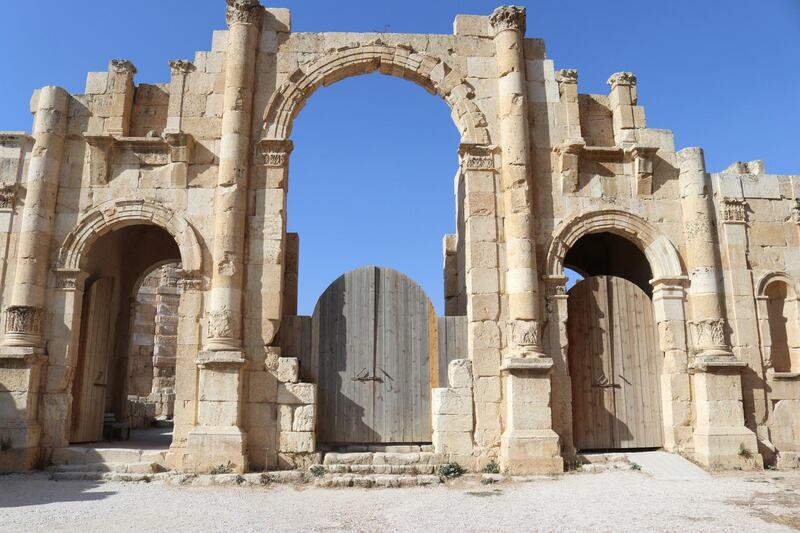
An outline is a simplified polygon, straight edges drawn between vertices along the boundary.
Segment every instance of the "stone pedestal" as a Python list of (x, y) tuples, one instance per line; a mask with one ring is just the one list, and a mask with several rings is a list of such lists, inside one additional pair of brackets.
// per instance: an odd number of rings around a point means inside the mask
[(529, 358), (527, 359), (506, 359), (502, 366), (506, 403), (506, 427), (501, 439), (500, 464), (503, 471), (509, 474), (550, 474), (563, 472), (563, 460), (560, 454), (559, 437), (552, 428), (551, 393), (550, 372), (553, 366), (552, 358)]
[(757, 469), (763, 467), (763, 460), (758, 451), (756, 434), (743, 425), (744, 418), (740, 372), (747, 366), (743, 363), (734, 361), (710, 361), (704, 363), (692, 377), (696, 415), (696, 424), (694, 434), (694, 447), (695, 459), (709, 469), (722, 469), (735, 467), (746, 469)]

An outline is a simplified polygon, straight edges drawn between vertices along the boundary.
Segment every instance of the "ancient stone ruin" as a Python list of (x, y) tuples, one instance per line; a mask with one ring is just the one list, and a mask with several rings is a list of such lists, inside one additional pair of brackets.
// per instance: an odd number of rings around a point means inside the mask
[[(144, 427), (157, 417), (175, 423), (164, 459), (169, 468), (202, 473), (224, 464), (239, 472), (367, 463), (374, 465), (421, 463), (457, 462), (470, 470), (495, 462), (508, 473), (558, 473), (583, 450), (655, 448), (681, 453), (710, 468), (796, 466), (800, 459), (800, 176), (768, 175), (762, 162), (737, 163), (720, 172), (708, 172), (701, 148), (676, 149), (671, 131), (647, 128), (634, 73), (618, 72), (608, 78), (608, 94), (580, 94), (577, 72), (547, 58), (542, 40), (525, 37), (525, 9), (507, 5), (488, 16), (458, 15), (452, 35), (294, 33), (288, 9), (263, 8), (256, 0), (227, 0), (227, 30), (214, 32), (210, 50), (169, 62), (162, 85), (135, 84), (136, 67), (128, 60), (112, 59), (107, 72), (89, 72), (84, 95), (44, 86), (32, 96), (33, 133), (0, 132), (0, 280), (4, 330), (0, 356), (0, 470), (23, 470), (51, 465), (75, 445), (103, 441), (111, 423)], [(446, 317), (438, 317), (418, 284), (397, 271), (369, 266), (344, 274), (322, 296), (312, 317), (297, 315), (298, 261), (302, 240), (286, 231), (293, 121), (316, 89), (345, 78), (374, 72), (406, 79), (447, 102), (461, 137), (454, 232), (444, 237)], [(568, 290), (566, 268), (586, 278)]]

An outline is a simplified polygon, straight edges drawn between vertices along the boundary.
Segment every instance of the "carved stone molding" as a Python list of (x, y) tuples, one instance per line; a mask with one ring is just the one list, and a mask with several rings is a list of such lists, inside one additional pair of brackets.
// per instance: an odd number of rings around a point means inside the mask
[(725, 324), (725, 320), (721, 318), (715, 318), (713, 319), (707, 319), (696, 321), (690, 321), (689, 323), (693, 344), (696, 349), (701, 350), (711, 348), (725, 347), (725, 337), (724, 332)]
[(138, 71), (131, 61), (124, 59), (112, 59), (109, 66), (110, 71), (119, 74), (124, 74), (135, 75)]
[(7, 183), (0, 185), (0, 209), (13, 209), (18, 189), (17, 183)]
[(196, 292), (204, 290), (204, 280), (202, 276), (199, 272), (187, 271), (180, 269), (176, 270), (177, 280), (177, 286), (181, 292)]
[(490, 22), (496, 33), (506, 30), (514, 30), (524, 34), (526, 29), (526, 11), (525, 7), (517, 6), (501, 6), (494, 10), (490, 18)]
[(6, 309), (6, 315), (5, 334), (40, 335), (42, 330), (42, 320), (44, 311), (41, 307), (27, 306), (11, 306)]
[(654, 171), (654, 158), (658, 150), (658, 147), (648, 147), (636, 146), (630, 152), (633, 160), (636, 189), (638, 195), (652, 195), (652, 182)]
[(229, 26), (237, 23), (248, 24), (259, 24), (263, 12), (263, 8), (258, 0), (227, 0), (227, 10), (226, 19)]
[(55, 287), (58, 289), (71, 291), (78, 290), (82, 290), (88, 274), (80, 270), (68, 269), (59, 269), (55, 271)]
[(494, 146), (462, 143), (459, 148), (459, 153), (463, 170), (494, 170), (496, 167), (494, 157)]
[(289, 140), (283, 140), (263, 139), (257, 144), (262, 158), (262, 162), (264, 166), (275, 168), (283, 168), (288, 167), (289, 157), (293, 149), (293, 143)]
[(721, 209), (723, 221), (725, 223), (737, 223), (742, 224), (746, 222), (746, 211), (747, 203), (742, 199), (726, 198), (721, 201)]
[(559, 157), (559, 170), (562, 180), (562, 193), (573, 193), (578, 191), (579, 184), (580, 156), (585, 146), (585, 141), (582, 139), (571, 139), (554, 148)]
[(190, 162), (192, 158), (192, 153), (194, 146), (194, 137), (190, 134), (179, 132), (165, 132), (163, 136), (164, 141), (168, 146), (170, 153), (170, 161), (174, 163), (179, 162)]
[(527, 320), (517, 319), (507, 321), (507, 330), (511, 345), (521, 347), (539, 347), (540, 337), (539, 322), (534, 320)]
[(635, 74), (631, 72), (618, 72), (611, 75), (607, 81), (607, 84), (613, 87), (617, 85), (625, 85), (632, 86), (637, 84), (637, 78)]
[(17, 148), (33, 143), (33, 138), (24, 132), (0, 132), (0, 146), (6, 147)]
[(191, 61), (187, 60), (170, 60), (169, 64), (172, 76), (179, 75), (185, 75), (192, 71), (194, 71), (196, 67)]
[(578, 71), (575, 69), (562, 69), (556, 72), (556, 79), (558, 83), (565, 84), (577, 84), (578, 80)]

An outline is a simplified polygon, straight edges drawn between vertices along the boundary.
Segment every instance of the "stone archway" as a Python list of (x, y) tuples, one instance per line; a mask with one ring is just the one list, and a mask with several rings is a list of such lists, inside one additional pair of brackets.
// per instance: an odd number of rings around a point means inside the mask
[(348, 77), (378, 72), (410, 80), (444, 99), (452, 109), (453, 117), (465, 143), (486, 144), (490, 142), (486, 118), (473, 100), (474, 91), (460, 71), (438, 58), (415, 50), (409, 45), (388, 45), (378, 40), (361, 43), (330, 51), (321, 58), (309, 64), (300, 66), (272, 96), (264, 114), (264, 128), (263, 135), (264, 139), (285, 140), (290, 137), (293, 121), (313, 92), (321, 86), (331, 84)]
[[(64, 369), (65, 377), (58, 389), (51, 393), (55, 400), (64, 403), (66, 415), (57, 420), (51, 418), (51, 412), (42, 413), (43, 440), (55, 448), (67, 446), (70, 441), (72, 410), (71, 405), (83, 342), (88, 283), (95, 285), (101, 275), (87, 267), (87, 260), (95, 266), (99, 260), (92, 251), (101, 241), (115, 234), (142, 232), (152, 235), (160, 234), (156, 241), (163, 244), (169, 243), (173, 250), (168, 257), (160, 257), (156, 254), (143, 254), (141, 269), (148, 269), (165, 259), (180, 261), (184, 268), (178, 273), (181, 290), (195, 292), (202, 289), (202, 251), (194, 230), (182, 216), (165, 207), (145, 199), (122, 199), (105, 202), (87, 212), (62, 242), (54, 269), (54, 327), (47, 339), (50, 356), (48, 364), (56, 370)], [(199, 320), (202, 310), (195, 304), (191, 309), (182, 309), (180, 315), (195, 325), (187, 330), (184, 342), (192, 344), (199, 338)], [(128, 291), (119, 286), (116, 307), (125, 308), (121, 300)], [(185, 400), (192, 400), (194, 390), (186, 390), (178, 393)], [(131, 271), (127, 285), (134, 285), (140, 276)], [(108, 342), (110, 346), (124, 343), (124, 338), (120, 337)], [(119, 323), (125, 322), (124, 316), (119, 315)], [(144, 265), (152, 257), (152, 262)]]
[(568, 311), (566, 290), (565, 259), (568, 252), (582, 237), (592, 234), (609, 233), (625, 238), (641, 250), (650, 266), (653, 276), (650, 282), (653, 288), (652, 300), (655, 321), (658, 325), (658, 347), (664, 357), (661, 379), (661, 405), (664, 428), (664, 448), (677, 449), (687, 438), (683, 427), (688, 427), (689, 421), (686, 415), (689, 411), (685, 309), (687, 278), (676, 249), (669, 238), (638, 215), (619, 209), (585, 211), (565, 221), (554, 230), (554, 237), (548, 247), (544, 280), (546, 284), (549, 316), (546, 336), (549, 343), (549, 350), (556, 364), (553, 378), (554, 398), (560, 421), (558, 431), (564, 439), (567, 454), (575, 452), (572, 446), (572, 388), (567, 365), (569, 346), (567, 332)]

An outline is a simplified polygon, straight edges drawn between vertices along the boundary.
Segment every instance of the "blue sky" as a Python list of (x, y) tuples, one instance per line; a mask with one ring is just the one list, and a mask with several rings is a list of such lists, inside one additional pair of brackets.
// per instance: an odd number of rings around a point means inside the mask
[[(765, 159), (768, 172), (800, 174), (800, 0), (615, 0), (610, 2), (539, 0), (528, 5), (528, 36), (545, 38), (548, 56), (561, 68), (578, 68), (580, 92), (607, 93), (605, 82), (611, 72), (630, 69), (639, 77), (639, 102), (646, 107), (648, 126), (675, 130), (677, 147), (703, 146), (710, 170), (720, 170), (736, 160)], [(346, 80), (316, 92), (295, 122), (289, 205), (289, 229), (301, 233), (300, 312), (310, 313), (318, 296), (340, 273), (365, 264), (379, 264), (399, 269), (418, 281), (442, 312), (441, 236), (453, 230), (454, 211), (453, 186), (458, 138), (445, 103), (406, 81), (374, 75)], [(30, 130), (29, 97), (41, 85), (60, 85), (73, 92), (82, 92), (87, 71), (106, 69), (110, 58), (129, 58), (138, 67), (137, 83), (168, 82), (167, 59), (192, 58), (196, 50), (209, 50), (212, 30), (225, 28), (223, 0), (141, 0), (134, 2), (39, 0), (32, 2), (2, 2), (0, 10), (0, 73), (0, 130)], [(500, 3), (474, 0), (335, 1), (286, 1), (274, 5), (292, 9), (294, 31), (379, 31), (451, 34), (453, 17), (459, 13), (488, 14)]]

